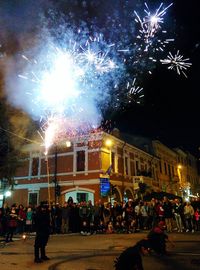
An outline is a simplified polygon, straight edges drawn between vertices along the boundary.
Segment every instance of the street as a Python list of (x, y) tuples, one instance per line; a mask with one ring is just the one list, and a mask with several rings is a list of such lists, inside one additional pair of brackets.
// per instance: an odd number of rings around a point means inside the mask
[[(113, 261), (125, 248), (135, 244), (139, 240), (145, 237), (147, 233), (137, 233), (133, 234), (100, 234), (88, 236), (83, 236), (78, 234), (60, 235), (52, 235), (49, 240), (47, 248), (47, 255), (52, 259), (37, 265), (34, 262), (33, 250), (34, 242), (34, 236), (29, 236), (25, 241), (20, 237), (15, 237), (13, 243), (9, 243), (5, 245), (1, 241), (0, 249), (1, 270), (45, 269), (54, 270), (109, 270), (113, 269)], [(200, 233), (180, 233), (182, 234), (174, 233), (169, 235), (175, 244), (175, 248), (168, 244), (169, 255), (160, 257), (153, 253), (150, 255), (143, 257), (144, 270), (154, 269), (167, 270), (180, 268), (181, 269), (199, 269), (200, 265)]]

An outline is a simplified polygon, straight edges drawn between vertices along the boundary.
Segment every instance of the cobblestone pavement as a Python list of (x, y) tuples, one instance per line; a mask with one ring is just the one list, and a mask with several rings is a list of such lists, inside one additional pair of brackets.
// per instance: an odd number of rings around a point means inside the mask
[[(66, 235), (51, 235), (47, 248), (47, 254), (52, 260), (39, 264), (35, 264), (33, 254), (34, 236), (29, 236), (25, 241), (20, 237), (16, 237), (14, 243), (3, 244), (1, 241), (0, 250), (0, 256), (1, 270), (14, 270), (35, 269), (39, 270), (43, 269), (56, 270), (113, 270), (113, 261), (120, 252), (127, 247), (135, 244), (139, 240), (145, 237), (147, 233), (138, 233), (136, 234), (119, 234), (82, 236), (78, 234)], [(175, 243), (175, 247), (168, 245), (169, 252), (169, 256), (165, 257), (159, 257), (154, 255), (146, 256), (143, 259), (145, 270), (153, 269), (166, 270), (181, 268), (181, 270), (188, 269), (200, 269), (200, 233), (190, 234), (182, 233), (184, 234), (171, 233), (171, 237)]]

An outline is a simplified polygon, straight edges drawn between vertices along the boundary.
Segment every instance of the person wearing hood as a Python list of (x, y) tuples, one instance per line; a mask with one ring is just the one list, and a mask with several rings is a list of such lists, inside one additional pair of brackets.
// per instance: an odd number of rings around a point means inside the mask
[(115, 270), (144, 270), (142, 260), (142, 255), (145, 255), (149, 253), (150, 249), (150, 242), (146, 239), (142, 239), (133, 246), (131, 247), (129, 247), (122, 252), (119, 257), (116, 258), (114, 262), (114, 266)]
[(34, 262), (36, 263), (40, 263), (49, 259), (46, 255), (45, 247), (46, 247), (49, 238), (50, 232), (50, 214), (48, 206), (49, 205), (45, 203), (41, 203), (37, 210), (35, 217), (35, 224), (36, 234), (34, 248), (35, 259)]

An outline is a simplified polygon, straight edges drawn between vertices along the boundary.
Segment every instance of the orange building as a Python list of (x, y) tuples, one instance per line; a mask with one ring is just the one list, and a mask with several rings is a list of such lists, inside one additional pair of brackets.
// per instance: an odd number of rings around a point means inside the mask
[[(72, 139), (70, 146), (63, 142), (49, 148), (48, 156), (44, 154), (44, 147), (37, 145), (30, 144), (23, 148), (24, 155), (23, 164), (18, 170), (15, 177), (15, 185), (11, 200), (13, 202), (21, 203), (25, 205), (32, 204), (37, 204), (43, 200), (64, 202), (71, 196), (75, 202), (86, 201), (91, 200), (93, 203), (101, 198), (103, 201), (114, 200), (121, 201), (128, 198), (135, 198), (137, 191), (139, 182), (144, 182), (153, 190), (159, 190), (158, 173), (159, 160), (154, 156), (130, 144), (116, 136), (103, 132), (100, 132)], [(115, 188), (114, 194), (106, 193), (109, 183)]]

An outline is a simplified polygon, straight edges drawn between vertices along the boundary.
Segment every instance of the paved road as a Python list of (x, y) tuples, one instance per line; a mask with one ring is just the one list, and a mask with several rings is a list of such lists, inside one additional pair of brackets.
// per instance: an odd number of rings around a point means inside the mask
[[(0, 244), (0, 258), (1, 270), (22, 270), (27, 269), (32, 270), (36, 269), (40, 270), (44, 269), (55, 270), (112, 270), (114, 258), (121, 253), (121, 251), (127, 247), (135, 244), (139, 240), (145, 237), (147, 233), (139, 233), (135, 234), (122, 234), (102, 235), (82, 236), (78, 234), (74, 235), (54, 235), (50, 238), (47, 249), (47, 254), (52, 260), (39, 264), (34, 264), (33, 259), (33, 251), (34, 237), (30, 237), (24, 241), (19, 238), (14, 242), (4, 246)], [(181, 269), (181, 270), (200, 269), (200, 233), (190, 234), (182, 233), (184, 234), (171, 233), (171, 237), (175, 243), (175, 247), (168, 246), (169, 256), (163, 257), (159, 257), (153, 254), (152, 255), (143, 257), (144, 266), (145, 270), (156, 269), (160, 270)]]

